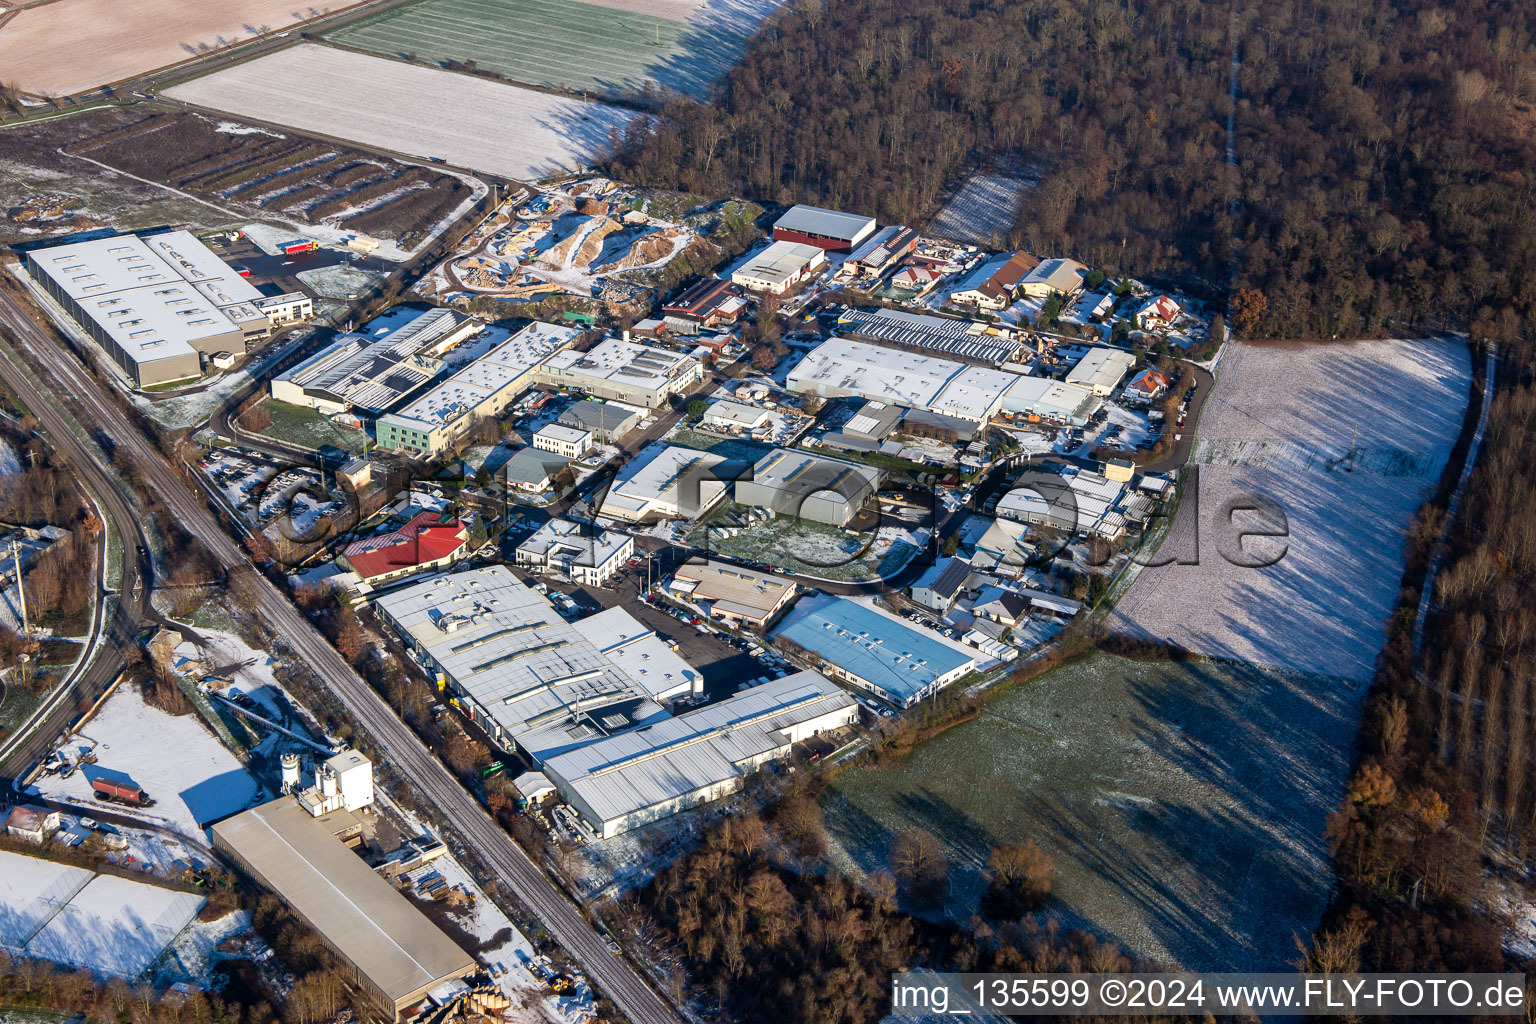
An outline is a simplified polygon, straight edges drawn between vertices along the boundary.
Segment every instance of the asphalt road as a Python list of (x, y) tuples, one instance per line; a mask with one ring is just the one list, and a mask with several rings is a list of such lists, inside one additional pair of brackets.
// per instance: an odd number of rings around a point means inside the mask
[[(149, 485), (181, 523), (200, 540), (248, 598), (252, 611), (299, 656), (323, 681), (421, 799), (434, 805), (502, 884), (517, 895), (562, 947), (581, 963), (595, 987), (605, 993), (635, 1024), (680, 1024), (681, 1019), (627, 961), (611, 951), (577, 907), (447, 771), (409, 729), (283, 594), (254, 568), (201, 500), (193, 496), (173, 469), (72, 354), (61, 350), (9, 295), (0, 293), (0, 319), (13, 330), (26, 357), (52, 374), (60, 391), (74, 397), (92, 423), (135, 457)], [(82, 447), (81, 472), (95, 461)], [(52, 409), (40, 396), (33, 413)]]

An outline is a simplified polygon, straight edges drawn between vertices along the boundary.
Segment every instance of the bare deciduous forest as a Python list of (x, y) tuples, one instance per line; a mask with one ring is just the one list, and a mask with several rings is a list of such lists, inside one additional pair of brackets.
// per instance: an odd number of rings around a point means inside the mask
[[(1184, 0), (1088, 5), (1036, 0), (801, 1), (769, 22), (712, 105), (673, 100), (653, 129), (638, 121), (610, 161), (613, 172), (647, 184), (788, 203), (808, 201), (874, 214), (884, 221), (921, 223), (935, 211), (943, 187), (1000, 157), (1024, 162), (1042, 176), (1019, 213), (1012, 241), (1042, 254), (1073, 255), (1101, 269), (1176, 282), (1215, 296), (1234, 285), (1264, 297), (1257, 316), (1234, 326), (1267, 337), (1327, 337), (1453, 324), (1507, 339), (1529, 325), (1536, 296), (1536, 226), (1530, 219), (1536, 114), (1535, 7), (1484, 0), (1454, 5), (1379, 0), (1213, 5)], [(1227, 167), (1227, 126), (1236, 45), (1235, 168)]]

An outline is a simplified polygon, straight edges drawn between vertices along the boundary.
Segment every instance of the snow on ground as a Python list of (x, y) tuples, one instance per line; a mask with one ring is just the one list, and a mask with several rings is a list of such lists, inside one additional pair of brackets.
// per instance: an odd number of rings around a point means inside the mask
[(28, 942), (28, 951), (39, 957), (124, 978), (135, 978), (142, 974), (166, 946), (192, 921), (205, 900), (201, 896), (109, 875), (97, 875)]
[[(1432, 339), (1300, 345), (1236, 345), (1227, 353), (1216, 390), (1207, 400), (1192, 461), (1199, 470), (1199, 503), (1186, 493), (1159, 557), (1198, 561), (1144, 568), (1114, 613), (1111, 628), (1173, 641), (1200, 653), (1358, 680), (1369, 680), (1396, 599), (1402, 570), (1404, 530), (1436, 483), (1459, 433), (1469, 398), (1470, 364), (1467, 347), (1459, 341)], [(1279, 513), (1254, 511), (1256, 499), (1270, 501)], [(1251, 535), (1259, 529), (1283, 534), (1275, 540)]]
[(94, 748), (98, 763), (83, 765), (67, 779), (54, 775), (42, 775), (34, 786), (41, 795), (90, 807), (94, 803), (92, 780), (98, 778), (137, 783), (157, 802), (145, 811), (113, 804), (113, 810), (168, 827), (186, 836), (202, 839), (202, 824), (251, 807), (263, 797), (262, 788), (195, 713), (175, 717), (145, 703), (137, 687), (125, 684), (102, 707), (98, 713), (65, 747), (71, 753), (81, 746)]
[(210, 977), (214, 964), (220, 958), (217, 947), (227, 939), (252, 932), (253, 924), (250, 913), (244, 910), (235, 910), (212, 922), (205, 922), (195, 919), (171, 944), (169, 955), (183, 976), (195, 980), (203, 980)]
[(0, 440), (0, 476), (13, 475), (21, 472), (21, 464), (15, 451), (8, 442)]
[(331, 266), (298, 272), (297, 278), (318, 295), (336, 299), (350, 299), (358, 297), (376, 284), (384, 280), (384, 275), (374, 271), (366, 271), (350, 265), (338, 264)]
[(635, 115), (619, 108), (569, 99), (483, 79), (312, 44), (301, 44), (180, 84), (166, 92), (174, 98), (240, 116), (281, 123), (363, 144), (531, 181), (586, 164), (608, 143), (610, 129), (622, 134)]
[(205, 640), (201, 655), (212, 674), (232, 680), (229, 687), (221, 692), (232, 696), (237, 691), (251, 696), (260, 706), (257, 710), (286, 728), (307, 733), (322, 742), (334, 742), (308, 711), (291, 697), (274, 674), (280, 663), (265, 651), (253, 648), (235, 634), (218, 630), (200, 629), (198, 634)]

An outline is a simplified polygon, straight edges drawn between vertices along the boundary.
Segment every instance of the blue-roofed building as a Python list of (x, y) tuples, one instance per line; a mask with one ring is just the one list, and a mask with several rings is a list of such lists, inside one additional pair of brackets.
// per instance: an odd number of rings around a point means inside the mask
[(821, 673), (871, 691), (898, 706), (908, 707), (971, 672), (976, 666), (976, 660), (926, 631), (917, 629), (867, 606), (839, 598), (794, 608), (774, 634), (775, 639), (785, 639), (822, 659)]

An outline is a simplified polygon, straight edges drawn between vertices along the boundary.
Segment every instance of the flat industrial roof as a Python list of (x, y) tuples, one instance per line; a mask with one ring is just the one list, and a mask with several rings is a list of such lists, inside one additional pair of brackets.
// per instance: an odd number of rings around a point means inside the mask
[(816, 455), (796, 449), (775, 448), (754, 464), (752, 483), (765, 487), (792, 491), (806, 497), (824, 491), (833, 491), (850, 477), (858, 478), (858, 486), (878, 487), (880, 471), (866, 465)]
[(355, 335), (343, 335), (334, 344), (278, 378), (311, 393), (317, 392), (344, 404), (372, 411), (384, 409), (427, 382), (440, 370), (442, 361), (419, 354), (422, 345), (411, 336), (401, 338), (396, 332), (377, 338)]
[(876, 228), (875, 218), (862, 215), (837, 211), (806, 205), (796, 205), (784, 213), (773, 225), (775, 229), (793, 231), (856, 242), (861, 240)]
[(987, 419), (997, 411), (1004, 395), (1015, 382), (1017, 375), (1003, 371), (970, 365), (955, 375), (943, 388), (928, 407), (933, 412), (979, 422)]
[(1114, 388), (1135, 363), (1135, 356), (1127, 351), (1099, 346), (1094, 346), (1071, 369), (1064, 379), (1069, 383), (1093, 387)]
[(708, 408), (705, 415), (709, 419), (723, 420), (754, 428), (772, 415), (768, 410), (727, 399), (715, 400)]
[(798, 605), (773, 635), (790, 641), (904, 701), (916, 695), (942, 675), (973, 665), (975, 660), (928, 634), (853, 601), (839, 598)]
[(1004, 408), (1066, 416), (1075, 415), (1087, 418), (1101, 403), (1087, 387), (1043, 377), (1022, 375), (1016, 377), (1003, 399)]
[(240, 858), (388, 997), (397, 1001), (442, 981), (470, 972), (476, 961), (291, 797), (281, 797), (213, 825), (213, 835), (239, 854)]
[(686, 355), (661, 348), (610, 337), (603, 340), (588, 352), (566, 351), (555, 354), (545, 361), (546, 368), (567, 375), (576, 375), (637, 389), (656, 392), (665, 388), (669, 382), (686, 371), (694, 360)]
[(483, 355), (401, 408), (388, 414), (380, 419), (427, 433), (456, 419), (515, 382), (574, 341), (582, 332), (576, 328), (535, 321), (513, 334)]
[(197, 342), (241, 330), (237, 324), (265, 318), (246, 304), (260, 298), (262, 294), (188, 231), (181, 230), (146, 236), (115, 236), (32, 250), (27, 258), (86, 313), (132, 361), (142, 363), (195, 353)]
[(930, 349), (952, 355), (998, 365), (1011, 359), (1019, 347), (1019, 343), (987, 332), (987, 326), (978, 322), (884, 308), (871, 310), (849, 308), (839, 318), (838, 325), (849, 327), (853, 333), (886, 341)]
[(723, 602), (731, 607), (727, 609), (738, 616), (744, 612), (754, 618), (761, 618), (772, 612), (796, 590), (796, 584), (724, 562), (704, 559), (686, 562), (674, 571), (674, 581), (691, 585), (690, 599)]
[(732, 273), (733, 280), (738, 277), (765, 282), (777, 287), (792, 279), (812, 264), (825, 260), (825, 251), (814, 245), (781, 240), (773, 242), (760, 252), (746, 261)]
[(964, 368), (964, 363), (868, 344), (836, 336), (823, 342), (805, 356), (788, 375), (788, 382), (835, 388), (907, 407), (927, 408), (948, 381)]
[[(573, 623), (565, 620), (547, 598), (522, 582), (505, 566), (491, 565), (449, 575), (436, 576), (376, 598), (374, 604), (480, 707), (510, 738), (538, 758), (667, 714), (651, 695), (672, 689), (684, 673), (694, 671), (621, 607)], [(654, 658), (630, 660), (627, 649), (649, 636), (656, 644), (640, 649)]]
[(604, 498), (603, 511), (627, 513), (637, 517), (644, 514), (652, 505), (661, 504), (682, 510), (686, 507), (698, 512), (691, 499), (695, 497), (680, 482), (693, 472), (701, 475), (698, 504), (706, 507), (726, 484), (708, 479), (709, 470), (727, 461), (724, 457), (693, 449), (669, 445), (658, 447), (652, 446), (636, 455), (624, 468), (613, 482)]
[(575, 565), (593, 567), (602, 566), (624, 550), (633, 540), (628, 534), (598, 529), (588, 524), (562, 519), (551, 519), (544, 522), (532, 535), (517, 545), (517, 551), (548, 560), (553, 551), (569, 558)]
[(588, 428), (578, 428), (553, 423), (547, 424), (536, 431), (535, 436), (541, 436), (573, 444), (583, 442), (591, 436), (592, 431)]
[(804, 671), (746, 690), (723, 701), (649, 727), (605, 739), (550, 760), (544, 770), (574, 792), (605, 822), (661, 804), (745, 773), (741, 765), (788, 746), (780, 731), (855, 705), (853, 698), (816, 672)]

